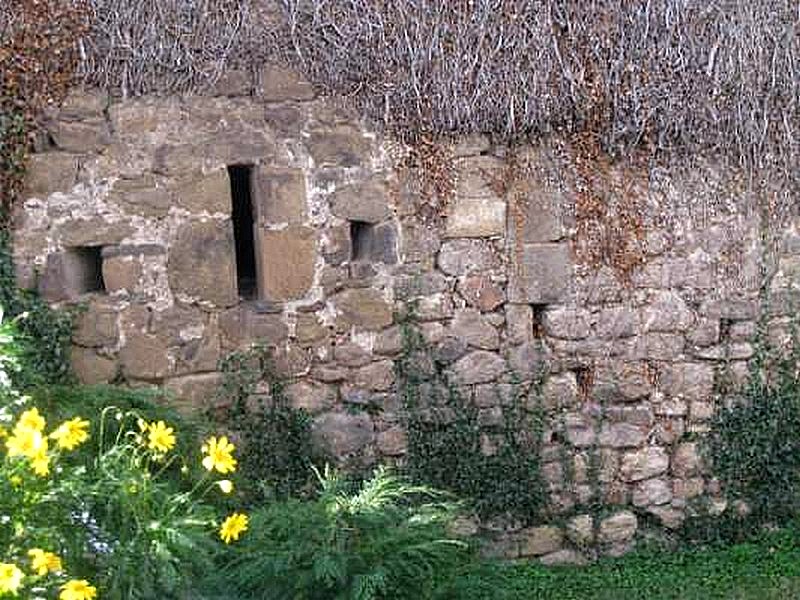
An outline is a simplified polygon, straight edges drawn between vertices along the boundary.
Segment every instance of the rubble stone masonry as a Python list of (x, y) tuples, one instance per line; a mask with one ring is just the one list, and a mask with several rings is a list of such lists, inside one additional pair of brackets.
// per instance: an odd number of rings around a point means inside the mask
[[(481, 136), (456, 140), (449, 151), (455, 193), (439, 206), (440, 218), (422, 217), (420, 173), (398, 167), (398, 145), (375, 134), (344, 109), (316, 96), (308, 84), (281, 69), (268, 69), (255, 85), (241, 77), (221, 85), (218, 96), (118, 100), (96, 91), (74, 91), (62, 108), (48, 116), (47, 131), (31, 159), (26, 192), (16, 214), (14, 251), (20, 285), (37, 289), (52, 303), (83, 303), (74, 334), (73, 365), (82, 381), (165, 386), (179, 407), (202, 409), (215, 395), (220, 357), (258, 341), (273, 346), (293, 402), (313, 414), (315, 434), (335, 453), (394, 460), (405, 453), (405, 438), (396, 397), (393, 360), (402, 350), (397, 317), (413, 300), (421, 330), (464, 393), (479, 403), (482, 421), (490, 428), (501, 396), (492, 391), (547, 371), (541, 398), (548, 417), (542, 465), (556, 513), (597, 499), (614, 508), (603, 519), (585, 513), (569, 518), (564, 527), (544, 526), (511, 533), (498, 551), (506, 555), (543, 557), (544, 562), (581, 562), (580, 548), (598, 542), (611, 554), (627, 549), (645, 512), (670, 529), (680, 525), (690, 498), (719, 493), (686, 432), (704, 433), (715, 409), (714, 391), (721, 364), (729, 359), (733, 376), (743, 379), (762, 309), (773, 340), (786, 335), (800, 279), (800, 221), (784, 223), (766, 260), (759, 212), (736, 175), (713, 167), (677, 176), (639, 175), (630, 167), (581, 165), (581, 156), (558, 139), (517, 149), (495, 146)], [(236, 201), (253, 213), (237, 226), (233, 215)], [(770, 302), (766, 308), (757, 295), (768, 271)], [(624, 253), (633, 254), (632, 269), (620, 268)], [(600, 467), (592, 480), (588, 467), (596, 458)], [(380, 412), (358, 410), (367, 405), (381, 407)], [(243, 172), (239, 191), (232, 181)]]

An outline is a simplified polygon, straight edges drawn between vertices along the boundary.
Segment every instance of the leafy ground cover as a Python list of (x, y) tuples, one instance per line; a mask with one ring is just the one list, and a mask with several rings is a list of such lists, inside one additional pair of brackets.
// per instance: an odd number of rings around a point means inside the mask
[(678, 552), (642, 552), (617, 559), (609, 559), (587, 567), (544, 567), (534, 564), (481, 563), (460, 575), (448, 588), (441, 599), (476, 600), (480, 599), (505, 600), (604, 600), (635, 600), (778, 599), (800, 598), (800, 530), (796, 527), (767, 534), (750, 542), (727, 546), (691, 549)]

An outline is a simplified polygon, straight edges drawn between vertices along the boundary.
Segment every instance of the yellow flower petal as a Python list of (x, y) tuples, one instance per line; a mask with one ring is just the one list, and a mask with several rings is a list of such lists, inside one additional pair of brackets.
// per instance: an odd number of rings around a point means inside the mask
[(229, 480), (221, 480), (216, 482), (221, 491), (225, 494), (230, 494), (233, 490), (233, 482)]
[(219, 531), (220, 538), (228, 545), (233, 540), (238, 540), (241, 534), (248, 529), (248, 519), (247, 515), (240, 513), (234, 513), (226, 518), (222, 524)]
[(39, 548), (34, 548), (27, 551), (32, 560), (32, 569), (37, 575), (41, 576), (45, 575), (49, 572), (60, 572), (62, 569), (62, 564), (60, 558), (54, 553), (45, 551)]
[(227, 437), (223, 436), (219, 438), (212, 436), (207, 441), (202, 447), (202, 452), (208, 456), (203, 457), (202, 464), (207, 471), (217, 470), (221, 474), (231, 473), (235, 471), (237, 463), (232, 454), (235, 449), (234, 445), (228, 441)]
[(10, 593), (15, 595), (21, 586), (25, 574), (14, 563), (0, 563), (0, 594)]
[(57, 441), (57, 446), (62, 449), (71, 450), (86, 441), (89, 437), (88, 428), (91, 423), (78, 417), (72, 419), (63, 423), (54, 431), (50, 435), (51, 438)]
[(40, 414), (37, 408), (35, 406), (34, 408), (24, 411), (20, 416), (15, 428), (21, 428), (32, 429), (41, 432), (44, 430), (46, 423), (45, 419)]
[(164, 421), (162, 420), (149, 424), (147, 428), (148, 449), (161, 453), (165, 453), (169, 451), (174, 447), (176, 442), (173, 427), (168, 427)]
[(95, 587), (90, 585), (87, 580), (77, 580), (73, 579), (64, 584), (61, 588), (61, 592), (59, 596), (59, 600), (93, 600), (97, 595), (97, 591)]

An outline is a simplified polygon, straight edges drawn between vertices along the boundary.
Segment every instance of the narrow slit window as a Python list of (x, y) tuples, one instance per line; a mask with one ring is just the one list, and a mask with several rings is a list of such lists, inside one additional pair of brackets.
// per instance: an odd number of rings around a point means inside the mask
[(351, 260), (356, 261), (369, 259), (371, 255), (371, 250), (373, 234), (373, 224), (361, 221), (350, 221), (350, 227), (351, 249)]
[(252, 165), (235, 165), (227, 167), (231, 186), (232, 210), (232, 217), (234, 233), (238, 294), (243, 299), (256, 299), (257, 293), (256, 258), (252, 190)]
[(68, 264), (67, 269), (73, 290), (76, 295), (94, 292), (105, 292), (105, 286), (102, 273), (102, 246), (82, 246), (67, 249)]
[(532, 304), (532, 335), (534, 339), (540, 339), (544, 337), (544, 325), (543, 323), (544, 313), (547, 307), (547, 304)]

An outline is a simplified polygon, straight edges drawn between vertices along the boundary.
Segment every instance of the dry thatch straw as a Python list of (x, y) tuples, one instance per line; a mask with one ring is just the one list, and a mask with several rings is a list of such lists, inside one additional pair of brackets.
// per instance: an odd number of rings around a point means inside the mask
[(87, 0), (93, 12), (91, 33), (80, 41), (80, 74), (85, 82), (117, 89), (122, 95), (204, 91), (228, 68), (257, 69), (264, 61), (277, 59), (300, 68), (318, 87), (331, 94), (348, 97), (366, 116), (382, 127), (403, 136), (481, 132), (506, 141), (557, 133), (591, 135), (612, 155), (641, 147), (655, 155), (696, 154), (725, 158), (755, 172), (765, 167), (790, 182), (800, 179), (800, 4), (795, 0)]

